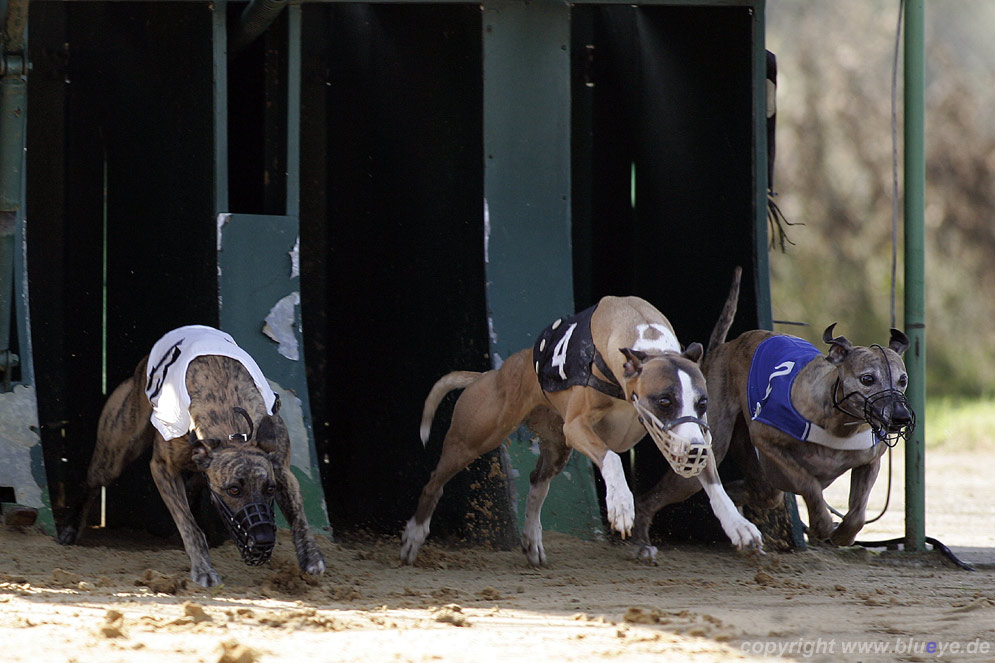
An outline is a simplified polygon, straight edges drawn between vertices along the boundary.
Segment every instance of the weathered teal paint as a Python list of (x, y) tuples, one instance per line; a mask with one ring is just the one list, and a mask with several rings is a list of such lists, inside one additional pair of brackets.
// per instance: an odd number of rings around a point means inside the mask
[(281, 399), (281, 415), (288, 427), (292, 443), (291, 468), (300, 483), (307, 519), (312, 528), (331, 532), (315, 446), (310, 410), (301, 325), (299, 261), (299, 229), (300, 55), (300, 5), (291, 5), (288, 23), (287, 156), (288, 167), (286, 215), (268, 215), (228, 214), (227, 101), (227, 38), (224, 1), (215, 5), (214, 28), (216, 198), (218, 206), (219, 319), (221, 328), (229, 333), (257, 362)]
[(905, 10), (904, 65), (904, 221), (905, 251), (904, 266), (905, 292), (904, 304), (905, 329), (912, 345), (904, 357), (909, 376), (908, 399), (917, 416), (917, 429), (905, 443), (905, 510), (905, 549), (912, 551), (925, 550), (925, 479), (924, 475), (926, 366), (924, 209), (925, 205), (925, 145), (924, 141), (925, 111), (924, 0), (907, 0)]
[(221, 328), (232, 335), (238, 344), (253, 357), (281, 398), (281, 415), (288, 427), (292, 443), (291, 462), (300, 481), (308, 521), (314, 529), (326, 529), (329, 525), (313, 437), (300, 320), (300, 280), (297, 268), (298, 236), (298, 221), (296, 217), (231, 214), (219, 218), (219, 315)]
[[(495, 367), (510, 355), (533, 344), (539, 331), (558, 317), (573, 313), (570, 183), (570, 7), (564, 3), (504, 2), (484, 5), (483, 21), (484, 65), (485, 252), (491, 357)], [(592, 477), (592, 464), (587, 458), (575, 453), (561, 475), (554, 479), (543, 511), (544, 527), (590, 537), (601, 530), (600, 511)], [(537, 459), (525, 427), (511, 437), (509, 448), (512, 480), (517, 489), (519, 518), (521, 523), (529, 484), (528, 477)]]
[[(13, 487), (17, 503), (38, 509), (37, 523), (46, 533), (54, 534), (54, 524), (39, 432), (37, 400), (34, 384), (33, 359), (30, 331), (26, 258), (24, 195), (25, 136), (27, 121), (27, 80), (26, 37), (28, 10), (28, 0), (9, 0), (3, 18), (3, 50), (0, 54), (0, 172), (0, 351), (11, 348), (11, 317), (17, 342), (20, 379), (13, 383), (7, 375), (0, 374), (0, 465), (0, 485)], [(6, 363), (6, 352), (0, 352), (0, 359)]]
[(768, 180), (767, 129), (766, 115), (767, 111), (767, 95), (765, 29), (765, 3), (760, 1), (753, 8), (753, 103), (755, 195), (756, 199), (754, 214), (755, 240), (755, 257), (753, 278), (756, 286), (756, 311), (759, 329), (773, 330), (772, 300), (770, 282), (769, 242), (767, 215), (768, 203)]
[(227, 0), (214, 0), (212, 19), (213, 59), (212, 67), (214, 91), (213, 95), (214, 113), (214, 146), (215, 190), (215, 215), (229, 211), (228, 164), (228, 138), (227, 134), (228, 108), (227, 92), (228, 86), (227, 33), (227, 18), (226, 14)]
[(22, 177), (24, 161), (23, 153), (27, 119), (27, 92), (26, 79), (28, 71), (28, 62), (26, 54), (28, 10), (29, 6), (28, 0), (9, 0), (5, 3), (0, 3), (2, 26), (0, 58), (0, 212), (9, 212), (19, 210), (22, 198)]

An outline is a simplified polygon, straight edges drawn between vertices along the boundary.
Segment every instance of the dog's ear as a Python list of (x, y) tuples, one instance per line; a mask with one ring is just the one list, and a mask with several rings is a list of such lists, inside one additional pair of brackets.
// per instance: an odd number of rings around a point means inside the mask
[(889, 344), (889, 348), (901, 356), (910, 346), (910, 342), (907, 336), (900, 330), (892, 328), (890, 331), (891, 332), (891, 336)]
[(687, 346), (682, 355), (695, 363), (699, 363), (704, 353), (703, 346), (697, 342), (693, 342)]
[(620, 352), (626, 357), (626, 361), (623, 366), (624, 372), (623, 374), (626, 379), (631, 379), (638, 376), (641, 372), (643, 363), (646, 359), (648, 355), (644, 352), (628, 348), (619, 348)]
[(217, 440), (199, 440), (195, 431), (190, 431), (187, 438), (191, 448), (191, 458), (194, 463), (200, 470), (205, 471), (209, 468), (213, 459), (213, 446), (217, 446)]
[(281, 417), (274, 415), (265, 415), (260, 421), (256, 434), (256, 442), (259, 448), (268, 452), (280, 449), (280, 440), (288, 435), (286, 427)]
[(844, 361), (852, 348), (852, 344), (844, 336), (834, 337), (832, 335), (833, 330), (837, 323), (833, 323), (825, 329), (823, 336), (823, 341), (831, 345), (827, 358), (830, 363), (838, 366)]

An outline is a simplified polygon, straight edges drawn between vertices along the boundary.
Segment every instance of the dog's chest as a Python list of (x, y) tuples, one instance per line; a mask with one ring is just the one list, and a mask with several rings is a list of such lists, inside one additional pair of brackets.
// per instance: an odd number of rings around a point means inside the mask
[(886, 447), (882, 445), (877, 445), (871, 448), (856, 450), (839, 450), (817, 444), (795, 444), (783, 448), (782, 452), (793, 458), (795, 462), (806, 468), (806, 471), (818, 480), (824, 489), (844, 473), (856, 467), (867, 465), (883, 454)]

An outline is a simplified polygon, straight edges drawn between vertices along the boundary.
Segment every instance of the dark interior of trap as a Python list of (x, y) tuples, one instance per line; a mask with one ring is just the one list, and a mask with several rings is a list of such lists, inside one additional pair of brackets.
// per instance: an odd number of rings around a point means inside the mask
[[(426, 453), (417, 434), (422, 402), (431, 384), (447, 370), (490, 368), (484, 253), (482, 14), (478, 5), (384, 5), (304, 3), (302, 46), (300, 218), (303, 328), (316, 447), (331, 524), (338, 533), (362, 529), (394, 535), (411, 513), (439, 452), (453, 397), (445, 401)], [(217, 324), (216, 173), (211, 11), (209, 3), (35, 2), (31, 4), (27, 198), (31, 318), (43, 443), (56, 522), (84, 476), (105, 394), (127, 376), (161, 333), (184, 324)], [(606, 294), (637, 294), (651, 301), (669, 317), (683, 341), (706, 341), (724, 300), (734, 264), (745, 268), (734, 334), (758, 325), (754, 272), (756, 200), (752, 127), (752, 17), (747, 7), (577, 6), (571, 10), (573, 283), (577, 311)], [(264, 36), (229, 63), (227, 189), (232, 212), (280, 214), (285, 207), (286, 14)], [(149, 477), (147, 462), (138, 462), (108, 491), (106, 525), (169, 532), (173, 527)], [(482, 482), (502, 508), (500, 544), (513, 541), (508, 493), (487, 476), (487, 462), (480, 462), (451, 481), (432, 523), (435, 535), (474, 539), (464, 520), (466, 496)], [(659, 515), (655, 532), (677, 538), (722, 538), (703, 495)], [(637, 446), (635, 492), (651, 487), (665, 466), (651, 442)]]

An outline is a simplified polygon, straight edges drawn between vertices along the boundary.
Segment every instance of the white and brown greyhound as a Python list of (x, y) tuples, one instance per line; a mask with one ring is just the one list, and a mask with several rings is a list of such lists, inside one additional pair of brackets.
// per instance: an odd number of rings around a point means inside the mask
[(402, 535), (401, 560), (412, 564), (429, 532), (430, 520), (447, 481), (483, 454), (496, 448), (523, 422), (540, 437), (540, 458), (531, 476), (521, 543), (529, 562), (536, 567), (545, 563), (540, 512), (552, 478), (562, 470), (573, 449), (582, 452), (598, 467), (605, 482), (607, 515), (610, 525), (624, 537), (631, 533), (635, 512), (632, 493), (626, 483), (619, 454), (631, 448), (648, 432), (674, 470), (705, 489), (722, 527), (736, 547), (761, 547), (760, 531), (737, 511), (718, 478), (715, 457), (726, 450), (713, 448), (706, 420), (708, 396), (699, 363), (704, 349), (694, 342), (683, 352), (669, 321), (651, 304), (637, 297), (605, 297), (592, 307), (569, 318), (558, 320), (543, 331), (535, 345), (513, 354), (498, 369), (481, 373), (455, 370), (439, 379), (426, 398), (420, 434), (426, 443), (436, 408), (446, 392), (462, 387), (437, 467), (422, 491), (415, 515), (408, 521)]

